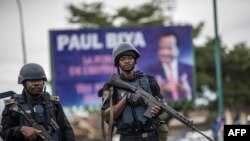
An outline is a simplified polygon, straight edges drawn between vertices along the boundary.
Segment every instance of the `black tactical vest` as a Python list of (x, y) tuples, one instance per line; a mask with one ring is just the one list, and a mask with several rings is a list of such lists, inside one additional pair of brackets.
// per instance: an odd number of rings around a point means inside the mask
[[(143, 115), (146, 110), (147, 107), (144, 105), (140, 105), (136, 106), (126, 105), (126, 106), (120, 116), (116, 122), (116, 125), (118, 129), (129, 128), (139, 128), (138, 125), (139, 122), (139, 126), (142, 127), (151, 126), (152, 122), (152, 120), (149, 120), (145, 117)], [(127, 82), (134, 86), (139, 87), (143, 89), (152, 95), (152, 94), (148, 80), (147, 76), (145, 75), (140, 75), (133, 81), (131, 82)], [(119, 101), (126, 93), (127, 95), (127, 91), (123, 89), (117, 89), (116, 101)]]
[[(32, 103), (31, 106), (33, 109), (34, 113), (33, 115), (29, 105), (29, 104), (25, 98), (22, 94), (18, 94), (13, 96), (14, 98), (20, 105), (23, 109), (29, 116), (33, 118), (34, 121), (40, 125), (44, 126), (46, 130), (49, 130), (49, 122), (51, 118), (55, 120), (53, 121), (56, 121), (55, 114), (55, 107), (51, 100), (50, 101), (50, 96), (48, 93), (44, 93), (46, 94), (43, 94), (43, 98), (47, 100), (39, 101), (35, 103)], [(60, 135), (59, 131), (52, 131), (51, 134), (53, 141), (60, 141)], [(20, 121), (19, 119), (20, 125), (23, 125), (30, 126), (23, 116), (20, 116)], [(47, 102), (49, 103), (46, 103)]]

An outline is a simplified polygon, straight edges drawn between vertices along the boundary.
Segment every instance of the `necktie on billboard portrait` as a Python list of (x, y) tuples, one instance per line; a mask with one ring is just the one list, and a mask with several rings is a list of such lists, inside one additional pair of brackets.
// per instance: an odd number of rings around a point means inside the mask
[(177, 82), (174, 77), (174, 74), (173, 69), (170, 65), (169, 68), (169, 73), (167, 73), (168, 75), (168, 79), (169, 77), (168, 82), (172, 87), (171, 88), (171, 92), (173, 100), (175, 101), (179, 99), (179, 95), (177, 87)]

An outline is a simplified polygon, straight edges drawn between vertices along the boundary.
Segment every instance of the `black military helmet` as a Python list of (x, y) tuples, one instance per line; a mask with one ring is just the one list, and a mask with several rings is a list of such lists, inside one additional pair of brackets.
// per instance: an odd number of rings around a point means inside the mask
[(47, 81), (47, 79), (44, 69), (39, 64), (31, 63), (27, 63), (29, 64), (25, 64), (21, 69), (18, 77), (18, 84), (22, 84), (23, 82), (23, 81), (27, 80), (40, 79), (45, 79), (43, 80)]
[(117, 66), (118, 61), (120, 58), (121, 57), (125, 55), (130, 55), (134, 57), (136, 59), (138, 59), (140, 56), (140, 54), (136, 48), (131, 44), (127, 42), (123, 42), (121, 43), (114, 48), (113, 50), (112, 57), (113, 55), (114, 66)]

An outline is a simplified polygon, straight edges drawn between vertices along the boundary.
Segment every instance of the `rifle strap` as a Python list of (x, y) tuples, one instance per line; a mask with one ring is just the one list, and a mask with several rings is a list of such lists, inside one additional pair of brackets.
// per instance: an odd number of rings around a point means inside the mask
[(133, 106), (129, 106), (131, 109), (133, 117), (136, 122), (137, 127), (140, 131), (141, 129), (137, 115)]
[[(30, 108), (31, 106), (32, 108), (31, 103), (29, 103), (25, 101), (26, 97), (25, 98), (23, 94), (14, 94), (16, 95), (12, 95), (14, 96), (12, 97), (15, 101), (14, 105), (11, 107), (10, 107), (12, 111), (19, 112), (17, 113), (21, 112), (22, 114), (21, 113), (22, 117), (21, 115), (21, 121), (20, 121), (21, 123), (25, 121), (24, 120), (28, 122), (29, 125), (30, 123), (31, 127), (34, 122), (35, 124), (34, 113), (34, 109)], [(33, 115), (29, 115), (26, 111), (28, 108), (29, 110), (29, 112)]]
[(101, 110), (101, 114), (102, 118), (101, 123), (102, 132), (103, 140), (106, 141), (106, 135), (104, 125), (104, 110)]
[(110, 111), (110, 117), (109, 121), (108, 134), (108, 139), (106, 139), (105, 125), (104, 122), (105, 124), (104, 119), (104, 111), (102, 108), (101, 113), (102, 119), (101, 124), (103, 139), (105, 141), (107, 140), (110, 141), (112, 140), (113, 126), (113, 87), (111, 87), (108, 89), (103, 91), (103, 100), (102, 104), (104, 104), (108, 99), (109, 97)]
[(113, 125), (114, 115), (113, 111), (114, 113), (113, 108), (113, 87), (110, 87), (110, 116), (109, 121), (108, 134), (110, 138), (107, 138), (111, 141), (112, 141), (112, 137)]
[(36, 124), (35, 120), (33, 119), (34, 118), (30, 116), (23, 108), (19, 103), (15, 103), (17, 104), (13, 105), (12, 110), (18, 112), (22, 113), (22, 115), (26, 121), (31, 125), (29, 126), (33, 126), (33, 124)]

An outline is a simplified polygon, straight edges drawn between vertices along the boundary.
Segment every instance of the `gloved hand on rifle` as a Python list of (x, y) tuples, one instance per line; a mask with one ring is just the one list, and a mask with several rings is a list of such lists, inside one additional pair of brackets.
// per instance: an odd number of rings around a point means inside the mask
[(127, 96), (127, 102), (133, 106), (137, 106), (143, 104), (143, 100), (139, 94), (132, 93), (128, 93)]

